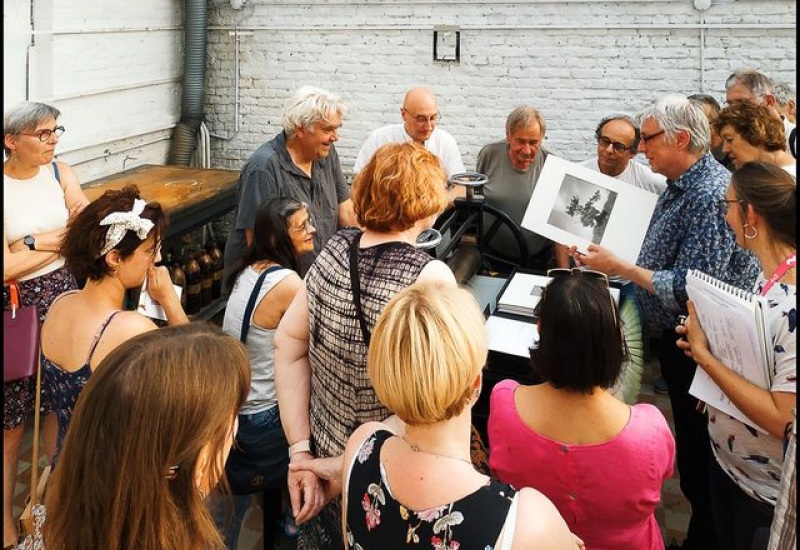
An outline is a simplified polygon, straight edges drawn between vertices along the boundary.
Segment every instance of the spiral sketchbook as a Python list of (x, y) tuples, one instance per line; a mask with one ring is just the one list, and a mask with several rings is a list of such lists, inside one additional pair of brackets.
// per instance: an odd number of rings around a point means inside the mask
[[(686, 289), (689, 297), (695, 305), (698, 318), (708, 341), (710, 350), (723, 364), (762, 388), (769, 389), (772, 381), (773, 350), (766, 317), (767, 301), (760, 296), (732, 286), (697, 270), (690, 270), (686, 278)], [(764, 430), (743, 414), (727, 397), (712, 379), (701, 368), (697, 368), (689, 393), (706, 403), (763, 432)]]

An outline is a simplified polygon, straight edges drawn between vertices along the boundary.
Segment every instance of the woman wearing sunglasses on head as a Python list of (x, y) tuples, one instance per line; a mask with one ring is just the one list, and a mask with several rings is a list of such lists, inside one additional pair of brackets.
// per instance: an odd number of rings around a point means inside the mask
[(755, 284), (754, 293), (764, 297), (768, 305), (766, 319), (773, 341), (773, 360), (770, 389), (765, 389), (751, 383), (732, 370), (711, 353), (691, 299), (687, 303), (689, 316), (684, 325), (676, 327), (676, 332), (687, 337), (676, 342), (713, 380), (740, 411), (768, 433), (763, 433), (712, 407), (708, 407), (708, 427), (714, 459), (710, 466), (712, 510), (721, 548), (750, 550), (751, 541), (760, 529), (769, 529), (779, 489), (783, 460), (782, 440), (785, 428), (792, 420), (791, 410), (796, 402), (796, 188), (796, 180), (778, 165), (763, 163), (746, 163), (734, 172), (725, 198), (719, 201), (739, 246), (752, 251), (758, 258), (762, 271)]
[[(7, 158), (4, 163), (4, 282), (17, 281), (21, 307), (36, 305), (41, 323), (52, 302), (61, 292), (78, 287), (75, 279), (64, 267), (64, 260), (58, 253), (59, 242), (67, 222), (88, 203), (75, 174), (66, 163), (54, 161), (54, 152), (64, 128), (56, 124), (60, 110), (42, 103), (24, 102), (11, 108), (4, 115), (4, 151)], [(15, 523), (12, 517), (11, 501), (15, 484), (19, 450), (26, 420), (34, 411), (36, 378), (32, 376), (4, 383), (4, 439), (3, 546), (7, 547), (16, 541)], [(55, 421), (48, 389), (42, 388), (41, 410), (45, 417), (43, 424), (45, 454), (52, 455), (55, 442)], [(4, 285), (4, 307), (9, 310), (10, 292), (8, 284)]]
[(522, 386), (512, 380), (505, 380), (495, 386), (491, 395), (489, 420), (490, 466), (499, 479), (516, 487), (533, 487), (552, 500), (572, 532), (581, 538), (589, 549), (618, 550), (663, 550), (664, 545), (654, 513), (660, 499), (662, 482), (673, 474), (674, 440), (665, 419), (654, 406), (648, 404), (626, 405), (607, 391), (616, 381), (627, 353), (617, 307), (609, 293), (607, 277), (599, 272), (560, 269), (547, 272), (552, 278), (536, 308), (539, 336), (538, 346), (531, 350), (531, 362), (534, 373), (543, 383), (532, 386)]
[(165, 266), (154, 266), (160, 259), (160, 244), (168, 225), (167, 214), (157, 202), (145, 203), (135, 186), (127, 186), (121, 190), (109, 190), (90, 204), (69, 224), (60, 249), (70, 272), (86, 282), (82, 290), (63, 293), (53, 304), (42, 327), (41, 340), (43, 382), (51, 389), (55, 412), (58, 418), (58, 434), (56, 457), (63, 443), (75, 404), (85, 384), (103, 358), (119, 345), (134, 336), (157, 328), (154, 322), (137, 311), (123, 311), (125, 294), (128, 289), (139, 288), (147, 277), (147, 292), (162, 306), (171, 325), (183, 324), (188, 322)]

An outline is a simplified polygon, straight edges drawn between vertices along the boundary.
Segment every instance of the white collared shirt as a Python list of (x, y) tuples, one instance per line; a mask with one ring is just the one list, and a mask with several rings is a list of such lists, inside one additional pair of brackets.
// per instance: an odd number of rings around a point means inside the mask
[[(425, 148), (439, 158), (448, 176), (466, 172), (456, 141), (451, 134), (436, 127), (430, 137), (424, 144)], [(359, 173), (372, 157), (374, 153), (379, 147), (388, 143), (402, 143), (412, 141), (403, 124), (395, 124), (382, 127), (372, 132), (362, 146), (357, 156), (354, 166), (354, 173)]]

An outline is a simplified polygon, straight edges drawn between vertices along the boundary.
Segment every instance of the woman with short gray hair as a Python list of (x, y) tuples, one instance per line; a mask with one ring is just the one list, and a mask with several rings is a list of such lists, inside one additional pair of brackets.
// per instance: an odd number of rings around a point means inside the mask
[[(4, 282), (16, 282), (21, 307), (36, 305), (41, 323), (53, 301), (62, 292), (77, 288), (76, 279), (64, 268), (64, 260), (58, 253), (61, 238), (68, 220), (77, 214), (89, 203), (73, 170), (64, 162), (54, 160), (54, 152), (65, 127), (56, 124), (61, 111), (45, 103), (23, 102), (11, 108), (4, 115), (4, 151), (7, 157), (3, 164), (4, 176)], [(3, 547), (16, 544), (17, 534), (12, 514), (12, 501), (16, 479), (19, 449), (26, 421), (34, 411), (36, 378), (34, 376), (4, 383), (4, 420)], [(43, 387), (41, 411), (46, 417), (43, 424), (45, 453), (52, 456), (55, 444), (56, 426), (49, 390)], [(9, 309), (11, 298), (10, 285), (4, 286), (4, 308)]]

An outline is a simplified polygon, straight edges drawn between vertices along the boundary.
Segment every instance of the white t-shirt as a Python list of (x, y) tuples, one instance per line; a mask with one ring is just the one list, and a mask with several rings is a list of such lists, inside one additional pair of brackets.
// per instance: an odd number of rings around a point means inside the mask
[[(466, 172), (456, 141), (448, 132), (435, 127), (430, 137), (424, 144), (425, 148), (439, 158), (449, 177), (455, 174)], [(372, 132), (362, 146), (357, 156), (354, 166), (354, 173), (359, 173), (372, 157), (374, 153), (379, 147), (388, 143), (401, 143), (413, 141), (406, 131), (403, 124), (395, 124), (382, 127)]]
[[(638, 188), (660, 195), (666, 188), (666, 177), (660, 174), (655, 173), (648, 167), (643, 164), (631, 159), (627, 168), (615, 178), (635, 186)], [(599, 172), (598, 157), (596, 156), (580, 163), (581, 166), (586, 167)]]
[(786, 140), (786, 144), (785, 151), (791, 151), (789, 144), (790, 142), (790, 137), (791, 131), (795, 128), (795, 124), (793, 124), (786, 116), (780, 115), (784, 126)]

